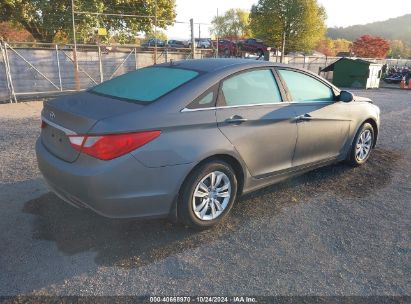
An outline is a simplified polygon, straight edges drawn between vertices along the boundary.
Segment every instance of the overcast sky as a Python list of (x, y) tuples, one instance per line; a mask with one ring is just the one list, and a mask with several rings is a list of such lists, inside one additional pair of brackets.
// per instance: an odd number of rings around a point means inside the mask
[[(383, 0), (318, 0), (326, 9), (328, 18), (327, 25), (331, 27), (336, 26), (347, 26), (357, 24), (364, 24), (376, 21), (380, 21), (399, 16), (411, 13), (411, 0), (393, 0), (389, 1)], [(176, 0), (177, 6), (177, 21), (188, 22), (191, 17), (196, 22), (209, 24), (217, 12), (217, 7), (221, 15), (230, 8), (237, 8), (250, 9), (252, 5), (259, 0)], [(177, 24), (167, 30), (168, 38), (189, 38), (189, 24)], [(201, 25), (201, 37), (209, 36), (209, 26)], [(196, 29), (196, 36), (198, 36), (198, 26)]]

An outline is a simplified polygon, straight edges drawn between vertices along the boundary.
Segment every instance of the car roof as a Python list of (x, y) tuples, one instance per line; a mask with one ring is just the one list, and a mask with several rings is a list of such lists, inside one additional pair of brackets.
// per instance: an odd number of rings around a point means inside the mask
[(220, 59), (213, 58), (208, 59), (200, 59), (190, 60), (174, 61), (170, 63), (165, 63), (158, 66), (170, 66), (199, 71), (206, 72), (211, 72), (236, 69), (241, 70), (247, 68), (259, 67), (264, 66), (286, 66), (283, 64), (273, 62), (247, 59), (222, 58)]

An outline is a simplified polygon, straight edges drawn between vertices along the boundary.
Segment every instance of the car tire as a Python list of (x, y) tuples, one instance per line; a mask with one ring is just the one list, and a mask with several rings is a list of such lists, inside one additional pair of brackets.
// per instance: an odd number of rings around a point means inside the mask
[[(237, 196), (238, 182), (234, 170), (230, 165), (223, 161), (213, 160), (200, 165), (192, 171), (186, 179), (182, 186), (178, 200), (177, 212), (179, 221), (191, 227), (198, 229), (204, 229), (209, 228), (221, 222), (227, 215), (231, 209)], [(214, 185), (212, 185), (212, 179), (214, 179)]]
[(368, 123), (364, 123), (359, 129), (354, 139), (349, 155), (347, 159), (347, 163), (355, 167), (360, 166), (366, 163), (370, 156), (374, 145), (375, 136), (375, 132), (373, 126)]

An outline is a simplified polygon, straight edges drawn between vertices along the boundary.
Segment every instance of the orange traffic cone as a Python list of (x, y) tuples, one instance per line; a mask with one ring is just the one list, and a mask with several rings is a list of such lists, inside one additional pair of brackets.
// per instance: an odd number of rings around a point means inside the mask
[(405, 81), (405, 77), (403, 77), (400, 84), (400, 88), (403, 89), (404, 89), (406, 85)]

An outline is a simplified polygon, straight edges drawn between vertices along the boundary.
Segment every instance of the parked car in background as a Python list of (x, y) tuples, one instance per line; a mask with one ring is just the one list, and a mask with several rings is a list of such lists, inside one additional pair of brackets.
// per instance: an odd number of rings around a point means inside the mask
[[(237, 46), (236, 42), (226, 39), (219, 39), (218, 42), (218, 47), (219, 55), (222, 56), (226, 57), (237, 56)], [(215, 39), (212, 43), (213, 48), (216, 49), (217, 47), (217, 42)]]
[[(211, 40), (207, 38), (199, 38), (201, 39), (196, 38), (195, 40), (196, 46), (197, 48), (201, 48), (206, 49), (213, 47), (212, 46)], [(191, 48), (191, 41), (188, 41), (187, 47)]]
[(167, 45), (170, 49), (173, 49), (186, 48), (186, 46), (183, 41), (177, 40), (168, 40)]
[(206, 59), (174, 62), (139, 69), (104, 82), (87, 91), (46, 102), (42, 113), (41, 135), (35, 144), (39, 169), (52, 190), (65, 201), (80, 208), (88, 208), (104, 216), (115, 218), (148, 217), (173, 217), (190, 226), (201, 228), (213, 226), (226, 217), (239, 196), (319, 167), (344, 160), (353, 166), (360, 166), (368, 160), (377, 141), (380, 123), (380, 109), (368, 99), (354, 96), (349, 92), (343, 91), (311, 72), (271, 62), (235, 59)]
[(157, 47), (164, 47), (166, 43), (165, 42), (165, 41), (158, 39), (150, 39), (141, 45), (143, 48), (154, 47), (155, 47), (157, 41)]
[(265, 52), (271, 50), (271, 47), (267, 46), (262, 40), (252, 38), (241, 41), (239, 41), (238, 45), (239, 51), (251, 53), (261, 56), (263, 56)]

